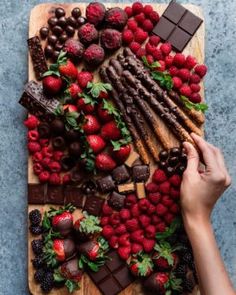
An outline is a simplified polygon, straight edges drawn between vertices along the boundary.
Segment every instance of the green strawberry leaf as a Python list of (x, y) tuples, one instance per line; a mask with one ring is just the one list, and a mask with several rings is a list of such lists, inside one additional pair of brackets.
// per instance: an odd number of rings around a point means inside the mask
[(79, 93), (79, 97), (82, 98), (83, 98), (85, 104), (89, 104), (93, 106), (99, 102), (95, 99), (95, 98), (90, 95), (89, 95), (84, 92), (83, 93)]
[(205, 103), (195, 103), (191, 102), (188, 98), (184, 96), (180, 96), (180, 97), (186, 108), (191, 109), (189, 110), (194, 109), (196, 109), (194, 110), (200, 111), (204, 113), (208, 110), (208, 105)]
[(42, 222), (42, 226), (45, 231), (48, 231), (51, 227), (51, 223), (49, 218), (47, 212), (45, 212), (44, 215)]
[(65, 285), (67, 288), (69, 292), (69, 293), (73, 293), (74, 291), (79, 289), (80, 288), (80, 284), (77, 282), (73, 282), (75, 281), (69, 280), (67, 279), (65, 283)]
[(86, 88), (90, 91), (89, 92), (94, 98), (98, 98), (101, 92), (103, 92), (107, 93), (107, 91), (111, 91), (112, 89), (112, 88), (111, 84), (107, 83), (103, 83), (99, 82), (95, 83), (89, 82), (88, 83)]
[(83, 213), (84, 217), (80, 223), (80, 226), (79, 231), (87, 234), (91, 234), (98, 233), (102, 231), (102, 228), (99, 226), (100, 222), (99, 218), (95, 216), (91, 215), (89, 215), (85, 210)]
[(54, 276), (54, 281), (60, 283), (60, 282), (64, 282), (65, 280), (65, 279), (61, 274), (59, 269), (57, 269), (54, 271), (53, 278)]
[(118, 110), (116, 109), (112, 103), (107, 100), (103, 99), (103, 107), (101, 107), (105, 110), (107, 110), (107, 112), (111, 115), (118, 116), (119, 114)]

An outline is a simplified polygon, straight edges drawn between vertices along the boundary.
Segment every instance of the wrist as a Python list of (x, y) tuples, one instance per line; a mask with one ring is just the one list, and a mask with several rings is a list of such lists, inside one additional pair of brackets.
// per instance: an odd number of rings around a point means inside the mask
[(194, 215), (189, 213), (183, 212), (183, 221), (185, 228), (187, 232), (190, 231), (197, 229), (198, 229), (201, 231), (210, 226), (211, 226), (211, 222), (210, 218), (211, 217), (206, 214), (196, 214)]

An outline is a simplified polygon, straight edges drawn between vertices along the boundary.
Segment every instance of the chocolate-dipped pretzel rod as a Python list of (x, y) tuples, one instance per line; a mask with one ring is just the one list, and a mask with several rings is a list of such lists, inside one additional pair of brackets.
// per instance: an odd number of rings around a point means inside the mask
[[(117, 107), (121, 113), (125, 122), (127, 125), (132, 137), (134, 141), (134, 144), (144, 164), (149, 164), (149, 158), (144, 145), (141, 139), (139, 134), (133, 124), (133, 123), (128, 115), (127, 116), (126, 110), (123, 104), (120, 99), (118, 94), (114, 88), (113, 88), (111, 92), (112, 96)], [(107, 83), (111, 84), (111, 82), (108, 76), (104, 67), (102, 67), (99, 73), (102, 80)]]

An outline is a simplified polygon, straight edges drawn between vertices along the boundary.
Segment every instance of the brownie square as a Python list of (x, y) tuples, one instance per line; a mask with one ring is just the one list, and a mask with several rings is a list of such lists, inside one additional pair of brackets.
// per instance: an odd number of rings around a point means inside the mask
[(81, 189), (75, 186), (66, 186), (64, 192), (65, 200), (65, 204), (71, 203), (73, 205), (79, 208), (82, 208), (83, 206), (83, 201), (84, 197), (82, 192)]
[(48, 185), (47, 190), (46, 199), (46, 203), (50, 204), (63, 205), (64, 203), (64, 197), (63, 186), (61, 185)]
[(43, 184), (28, 184), (28, 203), (31, 204), (44, 204), (45, 200), (45, 192), (46, 186)]
[(168, 43), (169, 41), (175, 49), (180, 52), (183, 51), (183, 50), (191, 39), (193, 37), (181, 29), (177, 27), (176, 28), (173, 32), (168, 39)]
[(106, 193), (110, 192), (115, 189), (115, 184), (111, 176), (109, 175), (107, 176), (97, 180), (97, 185), (99, 189), (102, 193)]
[(181, 20), (178, 26), (187, 32), (192, 35), (194, 35), (197, 30), (200, 26), (202, 24), (203, 20), (189, 11), (187, 11), (187, 12)]
[(172, 32), (174, 30), (175, 26), (172, 22), (167, 19), (163, 17), (161, 17), (159, 21), (155, 27), (154, 26), (153, 33), (158, 36), (163, 40), (166, 41)]
[(122, 166), (119, 166), (112, 171), (112, 176), (116, 183), (119, 184), (126, 182), (130, 177), (129, 173), (125, 165), (120, 165)]
[(186, 11), (186, 10), (183, 6), (179, 4), (174, 1), (172, 1), (167, 8), (164, 13), (163, 16), (167, 18), (171, 21), (176, 24), (180, 21)]
[(90, 214), (95, 216), (99, 216), (101, 211), (104, 200), (102, 198), (94, 196), (89, 196), (87, 197), (86, 198), (84, 209), (84, 211), (86, 211)]
[(150, 175), (150, 170), (148, 165), (136, 165), (138, 166), (134, 166), (132, 172), (133, 170), (133, 180), (136, 182), (146, 182), (148, 179)]

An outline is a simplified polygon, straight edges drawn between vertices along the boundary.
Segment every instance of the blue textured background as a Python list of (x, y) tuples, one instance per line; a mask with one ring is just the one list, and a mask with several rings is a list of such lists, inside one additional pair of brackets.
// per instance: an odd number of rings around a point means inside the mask
[[(26, 42), (28, 31), (28, 23), (30, 10), (37, 4), (50, 1), (25, 0), (0, 0), (0, 34), (1, 38), (0, 47), (0, 160), (1, 167), (0, 174), (1, 189), (0, 189), (0, 295), (28, 295), (27, 284), (26, 235), (26, 190), (27, 154), (25, 146), (25, 130), (22, 124), (25, 114), (24, 110), (17, 104), (27, 77), (27, 51)], [(235, 152), (236, 144), (236, 99), (235, 95), (236, 59), (235, 51), (236, 45), (236, 1), (220, 0), (190, 0), (194, 4), (201, 5), (204, 10), (206, 21), (206, 62), (210, 69), (205, 83), (206, 87), (206, 99), (210, 109), (207, 114), (206, 135), (208, 140), (223, 150), (233, 181), (236, 180), (236, 156)], [(234, 182), (232, 186), (224, 195), (217, 205), (214, 211), (213, 219), (217, 240), (227, 268), (235, 287), (236, 285), (236, 187)], [(161, 4), (166, 2), (158, 0)]]

